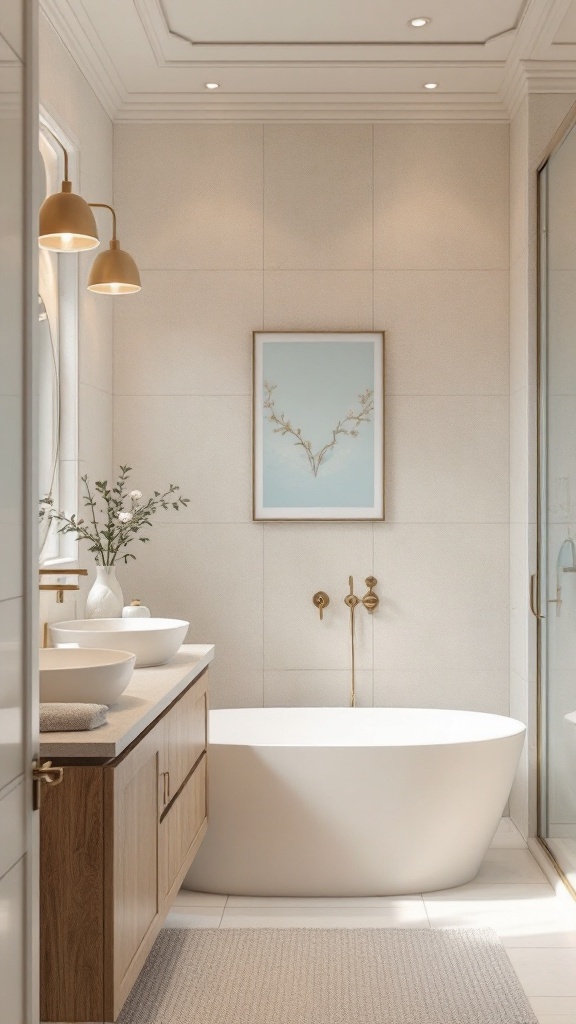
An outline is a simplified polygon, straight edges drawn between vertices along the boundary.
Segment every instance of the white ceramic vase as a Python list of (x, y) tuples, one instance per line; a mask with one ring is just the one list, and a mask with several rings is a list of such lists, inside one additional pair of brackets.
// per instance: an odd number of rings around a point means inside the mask
[(96, 566), (96, 579), (88, 595), (86, 605), (86, 618), (110, 618), (121, 617), (124, 604), (124, 600), (121, 588), (116, 578), (116, 566)]

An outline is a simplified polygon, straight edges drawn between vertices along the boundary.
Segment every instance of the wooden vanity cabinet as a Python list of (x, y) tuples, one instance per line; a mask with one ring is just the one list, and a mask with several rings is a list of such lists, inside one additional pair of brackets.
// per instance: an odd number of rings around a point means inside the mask
[(207, 669), (120, 757), (104, 764), (66, 763), (62, 785), (45, 791), (41, 811), (41, 866), (40, 889), (41, 917), (41, 1021), (115, 1021), (142, 967), (207, 829)]

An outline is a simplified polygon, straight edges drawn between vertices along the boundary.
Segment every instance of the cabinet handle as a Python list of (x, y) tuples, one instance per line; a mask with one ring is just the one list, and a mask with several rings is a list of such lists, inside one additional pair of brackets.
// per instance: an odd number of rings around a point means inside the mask
[(163, 779), (163, 802), (165, 806), (168, 803), (170, 798), (170, 775), (169, 771), (167, 771), (162, 773)]
[(168, 771), (166, 772), (167, 780), (167, 788), (168, 802), (170, 799), (170, 772)]

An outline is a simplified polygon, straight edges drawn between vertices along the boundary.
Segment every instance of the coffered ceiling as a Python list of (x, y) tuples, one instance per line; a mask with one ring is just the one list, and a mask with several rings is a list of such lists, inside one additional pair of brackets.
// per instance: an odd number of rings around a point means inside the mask
[[(198, 120), (452, 120), (457, 119), (508, 120), (526, 91), (576, 92), (576, 0), (41, 0), (41, 6), (111, 115), (117, 121)], [(424, 27), (414, 28), (408, 22), (419, 15), (430, 19)], [(218, 83), (218, 89), (207, 90), (207, 82)], [(437, 83), (437, 89), (426, 90), (425, 83)]]

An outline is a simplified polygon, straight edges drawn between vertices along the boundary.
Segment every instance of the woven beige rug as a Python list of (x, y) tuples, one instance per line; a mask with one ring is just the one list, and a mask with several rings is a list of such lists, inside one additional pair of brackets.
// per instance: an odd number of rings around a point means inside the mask
[(343, 929), (250, 929), (162, 930), (117, 1024), (538, 1024), (499, 938), (488, 930)]

